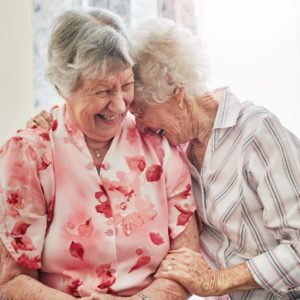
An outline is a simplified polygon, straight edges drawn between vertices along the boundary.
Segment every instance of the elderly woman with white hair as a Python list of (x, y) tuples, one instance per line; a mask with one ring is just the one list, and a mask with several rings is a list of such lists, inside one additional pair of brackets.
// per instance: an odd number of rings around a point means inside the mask
[(241, 102), (227, 87), (211, 91), (207, 88), (207, 64), (200, 40), (187, 30), (169, 20), (159, 19), (146, 22), (133, 31), (134, 50), (135, 96), (131, 111), (136, 117), (137, 126), (141, 132), (150, 130), (166, 137), (171, 145), (187, 144), (187, 160), (193, 179), (193, 188), (199, 219), (202, 224), (200, 238), (201, 254), (185, 249), (171, 251), (158, 272), (157, 277), (176, 280), (192, 293), (201, 296), (216, 296), (229, 294), (230, 299), (300, 299), (300, 141), (292, 133), (282, 126), (277, 117), (266, 109), (249, 102)]
[(58, 18), (50, 40), (48, 76), (65, 101), (65, 105), (53, 108), (51, 129), (47, 130), (35, 126), (19, 132), (0, 148), (0, 299), (65, 299), (81, 298), (106, 300), (111, 299), (186, 299), (189, 293), (176, 282), (168, 279), (154, 279), (154, 273), (170, 249), (174, 250), (184, 246), (197, 251), (199, 246), (196, 221), (193, 215), (195, 206), (191, 192), (191, 180), (189, 172), (178, 149), (170, 147), (166, 139), (150, 133), (139, 135), (134, 120), (127, 112), (134, 95), (134, 77), (132, 69), (133, 61), (129, 53), (130, 41), (119, 17), (107, 11), (97, 9), (85, 12), (67, 11)]

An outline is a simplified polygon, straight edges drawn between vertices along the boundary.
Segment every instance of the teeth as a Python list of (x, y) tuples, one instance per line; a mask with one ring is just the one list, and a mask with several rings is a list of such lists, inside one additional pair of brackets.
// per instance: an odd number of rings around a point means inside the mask
[(161, 135), (159, 136), (164, 136), (165, 135), (165, 131), (162, 129), (158, 129), (156, 132), (156, 134)]
[(117, 117), (119, 116), (107, 116), (98, 114), (97, 116), (98, 116), (103, 119), (107, 121), (113, 121), (119, 118)]

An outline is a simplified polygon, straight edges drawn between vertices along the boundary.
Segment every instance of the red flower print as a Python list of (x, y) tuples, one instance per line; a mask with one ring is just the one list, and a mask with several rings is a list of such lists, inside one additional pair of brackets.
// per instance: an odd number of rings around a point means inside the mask
[(116, 279), (110, 272), (105, 272), (101, 277), (102, 281), (97, 287), (100, 289), (105, 289), (111, 286), (115, 283)]
[(159, 245), (164, 243), (164, 241), (160, 234), (158, 233), (151, 232), (149, 235), (150, 235), (150, 238), (152, 242), (156, 245)]
[(103, 265), (99, 265), (96, 269), (95, 271), (97, 275), (97, 277), (100, 277), (102, 273), (110, 270), (111, 266), (111, 264), (101, 264)]
[(137, 226), (141, 226), (144, 224), (144, 220), (143, 219), (137, 212), (133, 212), (124, 217), (122, 217), (122, 223), (123, 231), (126, 236), (130, 236), (132, 234), (133, 230), (133, 225)]
[(82, 260), (83, 260), (84, 250), (83, 246), (81, 245), (83, 244), (77, 243), (72, 241), (69, 249), (70, 253), (73, 257), (80, 258)]
[(112, 273), (113, 271), (110, 264), (104, 264), (102, 265), (101, 265), (96, 268), (96, 272), (97, 276), (101, 279), (101, 283), (97, 286), (99, 289), (105, 289), (112, 286), (115, 283), (116, 279), (114, 275)]
[(23, 254), (18, 258), (18, 264), (25, 266), (26, 268), (33, 269), (39, 269), (41, 265), (41, 260), (38, 255), (32, 258), (32, 259), (27, 256), (29, 255)]
[(130, 143), (134, 143), (136, 140), (138, 136), (137, 133), (136, 126), (134, 125), (130, 126), (129, 126), (127, 130), (127, 134), (126, 138)]
[(188, 214), (184, 214), (182, 213), (178, 216), (177, 225), (181, 225), (183, 226), (188, 223), (193, 213)]
[(193, 214), (193, 212), (189, 210), (183, 208), (177, 204), (174, 205), (176, 209), (182, 213), (187, 214)]
[(36, 249), (33, 244), (31, 238), (27, 236), (18, 236), (20, 237), (15, 237), (11, 244), (16, 252), (18, 252), (18, 250), (29, 251), (35, 250)]
[(182, 225), (182, 226), (189, 222), (190, 219), (193, 214), (193, 212), (186, 210), (181, 207), (177, 205), (175, 205), (176, 208), (179, 212), (180, 210), (180, 213), (177, 220), (177, 225)]
[(21, 137), (13, 137), (12, 140), (16, 143), (17, 143), (23, 140), (22, 139)]
[(42, 140), (49, 141), (50, 141), (50, 136), (48, 132), (43, 132), (45, 133), (41, 133), (40, 136), (44, 139)]
[(28, 224), (24, 222), (20, 221), (18, 221), (14, 226), (11, 234), (15, 236), (21, 235), (25, 235), (27, 230), (30, 225), (31, 227), (31, 224)]
[(142, 255), (144, 252), (143, 248), (137, 248), (135, 252), (137, 255)]
[(55, 131), (57, 129), (58, 125), (58, 124), (57, 120), (53, 120), (51, 127), (52, 131)]
[(134, 192), (134, 190), (132, 190), (128, 191), (125, 187), (122, 186), (118, 186), (114, 188), (113, 187), (112, 185), (111, 190), (116, 190), (123, 194), (125, 197), (130, 198), (131, 198)]
[(152, 182), (157, 181), (159, 180), (162, 174), (163, 170), (161, 166), (156, 164), (153, 164), (153, 165), (147, 168), (146, 174), (146, 178), (148, 182)]
[(130, 273), (137, 270), (146, 265), (150, 262), (151, 259), (150, 256), (142, 256), (140, 257), (139, 257), (135, 265), (130, 269), (128, 273)]
[(100, 189), (101, 190), (95, 193), (95, 197), (98, 201), (103, 203), (107, 201), (109, 198), (109, 197), (106, 190), (105, 191), (105, 187), (103, 185), (99, 185)]
[(97, 212), (102, 213), (104, 214), (106, 218), (111, 218), (112, 216), (112, 210), (109, 197), (103, 185), (99, 185), (101, 190), (95, 193), (95, 198), (101, 203), (95, 206)]
[(79, 235), (82, 236), (89, 237), (91, 234), (94, 228), (93, 223), (91, 218), (89, 218), (85, 223), (80, 225), (78, 228)]
[(137, 173), (143, 172), (146, 166), (145, 160), (143, 156), (135, 156), (133, 157), (125, 157), (127, 164), (130, 170), (134, 172), (139, 172)]
[(47, 168), (51, 163), (48, 159), (44, 153), (40, 158), (39, 164), (37, 168), (39, 170), (43, 170)]
[(187, 197), (191, 195), (191, 191), (192, 187), (191, 184), (189, 184), (185, 187), (187, 188), (181, 193), (180, 194), (181, 198), (183, 199), (187, 199)]
[(73, 281), (72, 282), (68, 287), (69, 293), (75, 297), (80, 297), (80, 295), (78, 291), (78, 287), (83, 284), (83, 281), (79, 279), (77, 279)]
[(96, 207), (95, 207), (97, 212), (102, 213), (104, 214), (106, 218), (111, 218), (112, 216), (112, 211), (111, 207), (110, 202), (106, 201), (106, 202), (96, 205)]
[(11, 192), (8, 197), (7, 200), (8, 203), (16, 208), (23, 208), (24, 206), (24, 199), (16, 192)]

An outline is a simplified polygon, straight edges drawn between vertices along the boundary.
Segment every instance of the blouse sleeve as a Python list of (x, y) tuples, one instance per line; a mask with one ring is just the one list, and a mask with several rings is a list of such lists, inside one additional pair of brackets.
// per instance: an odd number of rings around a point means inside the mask
[(41, 268), (41, 254), (43, 246), (47, 223), (46, 208), (46, 204), (39, 178), (39, 173), (47, 168), (49, 164), (44, 154), (38, 154), (32, 147), (28, 141), (19, 136), (11, 139), (0, 149), (0, 237), (5, 246), (17, 263), (27, 268), (34, 269)]
[[(251, 169), (254, 184), (259, 198), (263, 206), (263, 219), (265, 227), (272, 232), (278, 244), (272, 248), (266, 248), (264, 252), (248, 261), (248, 265), (252, 274), (259, 285), (271, 292), (274, 296), (279, 298), (287, 293), (299, 292), (300, 282), (300, 211), (300, 143), (298, 139), (291, 134), (282, 126), (277, 118), (270, 116), (265, 118), (263, 123), (258, 128), (255, 137), (250, 145), (251, 147), (249, 154), (249, 169)], [(261, 243), (259, 236), (257, 240)]]
[(163, 168), (166, 179), (166, 184), (168, 197), (169, 215), (169, 224), (170, 236), (173, 240), (175, 238), (184, 231), (192, 216), (195, 210), (194, 198), (192, 193), (191, 176), (187, 166), (183, 159), (184, 154), (180, 148), (171, 147), (163, 143), (164, 155)]

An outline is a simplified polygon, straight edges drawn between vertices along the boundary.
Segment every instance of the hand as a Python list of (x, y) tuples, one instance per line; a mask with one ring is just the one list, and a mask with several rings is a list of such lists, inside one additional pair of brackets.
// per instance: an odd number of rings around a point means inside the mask
[(159, 278), (165, 278), (176, 281), (189, 291), (191, 293), (200, 296), (213, 296), (225, 294), (218, 286), (218, 271), (212, 270), (206, 262), (202, 256), (201, 253), (195, 252), (187, 248), (181, 248), (181, 249), (170, 251), (161, 265), (154, 277)]
[(37, 115), (25, 123), (27, 128), (31, 128), (35, 126), (37, 126), (47, 130), (48, 129), (51, 127), (53, 121), (52, 117), (48, 112), (43, 110)]

